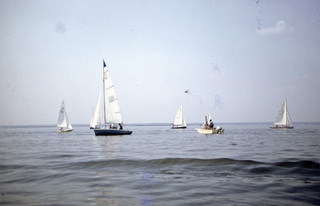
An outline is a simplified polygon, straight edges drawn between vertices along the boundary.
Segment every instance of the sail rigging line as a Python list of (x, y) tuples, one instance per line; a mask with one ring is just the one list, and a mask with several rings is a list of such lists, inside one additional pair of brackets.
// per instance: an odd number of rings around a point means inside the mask
[(112, 88), (114, 88), (114, 85), (111, 86), (105, 89), (108, 90)]

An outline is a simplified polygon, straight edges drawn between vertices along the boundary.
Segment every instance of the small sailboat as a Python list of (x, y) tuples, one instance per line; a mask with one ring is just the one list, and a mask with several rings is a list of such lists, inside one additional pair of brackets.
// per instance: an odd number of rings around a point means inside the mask
[(102, 91), (100, 91), (100, 92), (96, 106), (96, 109), (94, 109), (90, 125), (90, 129), (94, 129), (99, 127), (97, 126), (100, 125), (101, 121), (100, 113), (100, 109), (101, 101)]
[(74, 129), (73, 128), (71, 124), (67, 115), (67, 113), (65, 108), (64, 99), (61, 104), (60, 110), (59, 114), (57, 127), (60, 127), (59, 132), (70, 132)]
[[(103, 62), (103, 93), (104, 99), (103, 97), (104, 105), (104, 114), (103, 112), (104, 118), (105, 127), (104, 129), (98, 128), (94, 128), (94, 131), (95, 135), (129, 135), (133, 132), (132, 131), (126, 130), (124, 130), (122, 125), (123, 123), (120, 109), (113, 82), (110, 75), (108, 68), (107, 69), (104, 59)], [(107, 129), (107, 124), (109, 125)], [(98, 107), (99, 106), (97, 106), (96, 111)]]
[(92, 117), (91, 116), (90, 127), (88, 128), (93, 129), (94, 129), (93, 125), (93, 121), (94, 117), (95, 108), (93, 108)]
[[(212, 126), (210, 126), (210, 124), (212, 121), (210, 114), (208, 114), (208, 116), (205, 116), (205, 122), (202, 127), (202, 128), (195, 129), (199, 132), (197, 133), (204, 134), (220, 134), (224, 133), (224, 129), (222, 127), (218, 126), (215, 128), (212, 122)], [(208, 123), (208, 119), (209, 119), (210, 123)], [(210, 118), (208, 118), (209, 116)]]
[(184, 117), (182, 111), (182, 105), (181, 105), (175, 117), (174, 123), (171, 127), (171, 129), (186, 129), (187, 127), (187, 125)]
[(273, 123), (275, 126), (269, 128), (274, 129), (293, 129), (294, 127), (291, 120), (287, 107), (287, 99), (285, 99), (284, 103), (283, 103), (281, 108), (278, 113), (278, 114), (274, 123)]

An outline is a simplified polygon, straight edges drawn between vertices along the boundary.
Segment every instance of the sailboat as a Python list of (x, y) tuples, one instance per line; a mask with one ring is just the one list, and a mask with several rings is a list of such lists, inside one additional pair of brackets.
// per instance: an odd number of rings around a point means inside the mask
[(88, 128), (93, 129), (94, 129), (93, 124), (94, 115), (95, 111), (95, 108), (93, 108), (92, 117), (91, 116), (90, 127)]
[(224, 129), (222, 127), (218, 126), (215, 128), (213, 124), (213, 127), (210, 127), (210, 124), (208, 122), (208, 118), (210, 122), (212, 121), (210, 113), (209, 112), (208, 116), (205, 116), (205, 122), (202, 127), (203, 128), (197, 128), (198, 133), (203, 134), (220, 134), (224, 133)]
[[(103, 62), (103, 92), (104, 96), (103, 100), (104, 104), (104, 111), (103, 116), (104, 114), (104, 120), (105, 128), (95, 128), (94, 131), (95, 135), (129, 135), (133, 132), (132, 131), (126, 130), (123, 129), (123, 123), (120, 109), (113, 82), (110, 75), (108, 68), (107, 69), (104, 59)], [(107, 129), (107, 124), (109, 125)]]
[(100, 91), (100, 92), (96, 106), (96, 108), (93, 112), (93, 113), (90, 125), (90, 129), (94, 129), (99, 127), (97, 126), (100, 125), (101, 119), (100, 114), (100, 110), (102, 91)]
[(182, 112), (182, 104), (178, 110), (177, 114), (176, 114), (174, 122), (172, 126), (171, 125), (171, 129), (186, 129), (187, 127), (185, 119)]
[(67, 114), (65, 107), (64, 101), (64, 99), (61, 104), (60, 110), (59, 113), (58, 122), (57, 127), (60, 127), (59, 132), (71, 132), (73, 129), (68, 117)]
[(291, 120), (287, 107), (287, 99), (285, 99), (284, 103), (283, 103), (281, 108), (278, 113), (278, 114), (274, 123), (273, 123), (275, 126), (269, 128), (276, 129), (293, 129), (294, 127)]

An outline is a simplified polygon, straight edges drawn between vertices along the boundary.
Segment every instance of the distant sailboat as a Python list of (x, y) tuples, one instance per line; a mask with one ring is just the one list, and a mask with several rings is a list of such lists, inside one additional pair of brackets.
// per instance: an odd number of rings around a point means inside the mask
[(187, 125), (184, 117), (182, 111), (182, 105), (181, 105), (175, 117), (174, 123), (171, 127), (171, 129), (183, 129), (187, 128)]
[[(104, 129), (96, 128), (94, 130), (95, 135), (128, 135), (132, 133), (132, 131), (127, 130), (123, 130), (123, 126), (122, 125), (123, 123), (119, 105), (114, 86), (109, 72), (104, 61), (103, 62), (103, 87), (104, 99), (103, 97), (104, 105), (104, 119), (105, 127)], [(107, 129), (107, 124), (109, 124), (109, 126)]]
[(95, 108), (93, 108), (92, 117), (91, 116), (90, 127), (88, 128), (93, 129), (94, 129), (93, 124), (94, 115), (95, 111)]
[(73, 129), (71, 124), (68, 118), (67, 113), (65, 108), (64, 99), (61, 104), (60, 110), (59, 114), (57, 127), (60, 127), (59, 132), (71, 132)]
[(293, 129), (294, 127), (291, 120), (287, 107), (287, 99), (285, 99), (284, 103), (283, 103), (281, 108), (278, 114), (274, 123), (272, 123), (276, 126), (269, 128), (276, 129)]
[(96, 106), (96, 108), (93, 113), (90, 125), (90, 129), (94, 129), (99, 127), (97, 126), (100, 125), (101, 121), (100, 109), (101, 101), (102, 91), (100, 91), (100, 92)]

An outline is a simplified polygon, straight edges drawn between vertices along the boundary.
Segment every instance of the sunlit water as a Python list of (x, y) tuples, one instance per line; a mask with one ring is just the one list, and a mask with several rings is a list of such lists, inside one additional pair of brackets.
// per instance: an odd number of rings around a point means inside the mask
[(189, 125), (187, 130), (171, 130), (169, 125), (130, 125), (126, 127), (134, 131), (130, 136), (97, 136), (86, 126), (76, 126), (72, 133), (58, 133), (57, 127), (0, 127), (0, 205), (168, 205), (318, 205), (320, 201), (320, 124), (295, 124), (294, 130), (269, 130), (270, 124), (262, 123), (260, 124), (222, 124), (226, 134), (216, 135), (201, 135), (194, 130), (200, 125)]

